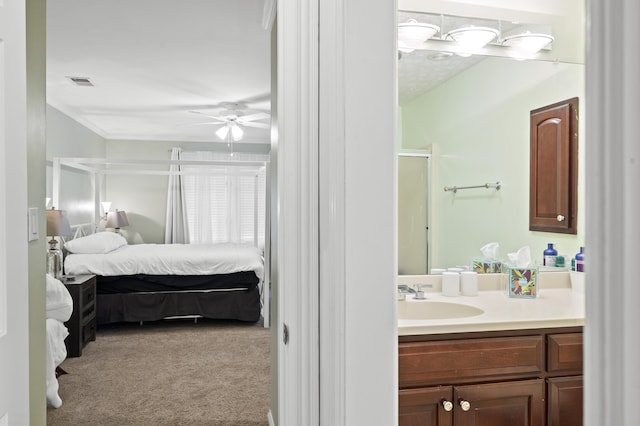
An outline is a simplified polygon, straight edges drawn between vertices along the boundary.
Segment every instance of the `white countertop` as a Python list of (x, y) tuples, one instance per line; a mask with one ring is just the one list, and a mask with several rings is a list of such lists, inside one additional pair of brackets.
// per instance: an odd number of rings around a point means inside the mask
[[(469, 305), (477, 307), (483, 310), (482, 314), (470, 317), (433, 320), (414, 320), (398, 319), (398, 336), (411, 335), (490, 331), (583, 326), (585, 321), (585, 297), (582, 291), (574, 290), (570, 287), (553, 285), (548, 288), (539, 288), (538, 295), (535, 299), (511, 298), (504, 291), (492, 290), (479, 291), (478, 296), (470, 297), (466, 296), (448, 297), (436, 292), (426, 294), (426, 304), (430, 301), (439, 301)], [(397, 303), (425, 303), (425, 301), (413, 299), (413, 296), (407, 296), (407, 300)]]

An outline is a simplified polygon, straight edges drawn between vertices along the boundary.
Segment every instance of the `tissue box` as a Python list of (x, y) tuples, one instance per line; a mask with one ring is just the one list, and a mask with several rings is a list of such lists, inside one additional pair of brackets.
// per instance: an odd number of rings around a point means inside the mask
[(473, 258), (472, 261), (472, 270), (478, 273), (500, 273), (502, 269), (502, 262), (494, 260), (481, 259), (479, 258)]
[(509, 267), (508, 293), (510, 297), (519, 298), (535, 298), (537, 295), (537, 268), (517, 268)]

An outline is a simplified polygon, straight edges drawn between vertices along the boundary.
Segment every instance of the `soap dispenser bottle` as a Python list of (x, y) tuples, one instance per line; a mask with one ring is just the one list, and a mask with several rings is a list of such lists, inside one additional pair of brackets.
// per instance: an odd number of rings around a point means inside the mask
[(543, 264), (544, 266), (548, 266), (555, 267), (556, 265), (557, 254), (558, 254), (557, 250), (554, 248), (553, 243), (548, 243), (548, 247), (544, 250), (543, 255)]
[(578, 272), (584, 272), (584, 261), (583, 257), (584, 253), (584, 247), (582, 246), (581, 245), (579, 253), (576, 254), (575, 259), (575, 270)]

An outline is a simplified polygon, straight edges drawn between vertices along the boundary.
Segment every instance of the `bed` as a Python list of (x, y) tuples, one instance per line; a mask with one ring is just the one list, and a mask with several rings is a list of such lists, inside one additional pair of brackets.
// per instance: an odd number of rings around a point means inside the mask
[(55, 408), (59, 408), (62, 404), (62, 400), (58, 392), (59, 386), (56, 372), (59, 365), (63, 362), (67, 355), (66, 345), (64, 341), (68, 334), (68, 331), (64, 323), (69, 320), (73, 309), (73, 302), (71, 296), (65, 286), (58, 280), (49, 275), (46, 275), (46, 352), (45, 356), (46, 364), (46, 399), (48, 404)]
[(153, 321), (175, 317), (201, 317), (215, 319), (230, 319), (251, 322), (257, 322), (261, 316), (261, 285), (263, 281), (264, 267), (262, 251), (251, 244), (225, 243), (209, 245), (187, 244), (128, 244), (122, 236), (114, 232), (100, 232), (66, 242), (64, 267), (67, 275), (95, 274), (97, 278), (96, 313), (98, 325), (120, 322), (136, 322)]

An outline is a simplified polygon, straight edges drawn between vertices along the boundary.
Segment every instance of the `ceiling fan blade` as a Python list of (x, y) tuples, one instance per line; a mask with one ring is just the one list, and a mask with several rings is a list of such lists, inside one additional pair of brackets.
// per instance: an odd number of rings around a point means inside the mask
[(239, 120), (238, 119), (238, 124), (242, 126), (253, 127), (257, 128), (268, 129), (271, 127), (270, 124), (266, 123), (254, 122), (251, 121), (247, 122)]
[(226, 123), (227, 122), (217, 121), (208, 121), (210, 122), (195, 123), (191, 123), (188, 125), (196, 125), (194, 126), (203, 125), (225, 125)]
[(246, 122), (247, 121), (254, 121), (266, 119), (270, 118), (270, 115), (266, 113), (262, 112), (258, 112), (258, 113), (240, 116), (239, 119)]
[(222, 122), (226, 122), (229, 121), (224, 118), (225, 117), (215, 116), (211, 115), (200, 112), (201, 111), (190, 110), (188, 112), (200, 115), (218, 120)]

